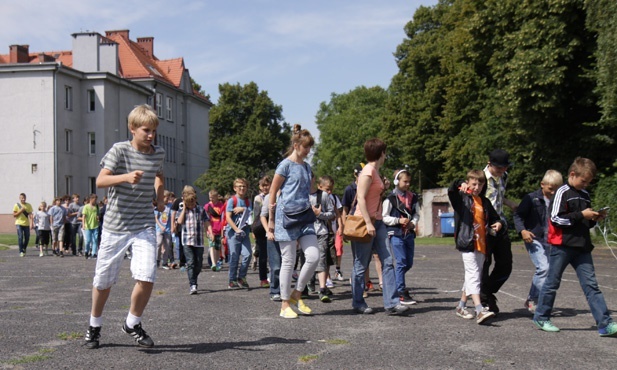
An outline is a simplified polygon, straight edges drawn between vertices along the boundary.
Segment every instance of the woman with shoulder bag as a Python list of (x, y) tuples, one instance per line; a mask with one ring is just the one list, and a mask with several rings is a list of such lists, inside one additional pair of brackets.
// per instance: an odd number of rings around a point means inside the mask
[(379, 171), (385, 160), (387, 145), (381, 140), (377, 138), (366, 140), (364, 147), (365, 156), (368, 162), (364, 167), (358, 177), (357, 196), (357, 205), (354, 215), (364, 217), (367, 232), (370, 237), (370, 241), (350, 241), (354, 258), (352, 276), (352, 307), (356, 313), (365, 314), (371, 314), (375, 311), (367, 305), (363, 296), (365, 285), (365, 275), (373, 250), (377, 253), (382, 264), (383, 294), (383, 300), (386, 313), (390, 315), (397, 315), (405, 312), (410, 308), (402, 305), (395, 285), (395, 278), (393, 264), (393, 257), (386, 243), (388, 237), (386, 227), (382, 219), (382, 203), (381, 196), (385, 187), (380, 175)]
[[(319, 256), (318, 244), (313, 222), (315, 218), (309, 199), (312, 178), (310, 166), (304, 161), (314, 144), (314, 140), (309, 131), (296, 124), (293, 129), (290, 148), (286, 154), (286, 158), (278, 164), (270, 189), (268, 233), (274, 232), (274, 239), (279, 243), (281, 253), (280, 290), (282, 302), (280, 316), (284, 318), (297, 318), (299, 314), (310, 315), (313, 311), (301, 300), (301, 293), (316, 269)], [(304, 252), (306, 260), (301, 270), (294, 291), (291, 290), (292, 273), (296, 257), (296, 250), (298, 243)], [(280, 194), (277, 201), (277, 193), (280, 189)], [(276, 217), (273, 216), (276, 209)]]

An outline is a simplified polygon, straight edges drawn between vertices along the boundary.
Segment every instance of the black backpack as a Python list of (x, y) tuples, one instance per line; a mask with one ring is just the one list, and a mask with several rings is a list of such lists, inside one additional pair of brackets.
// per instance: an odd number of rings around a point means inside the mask
[(261, 209), (263, 205), (263, 199), (262, 197), (262, 202), (254, 202), (253, 207), (253, 221), (251, 225), (251, 230), (256, 236), (265, 237), (266, 233), (266, 232), (261, 222), (260, 216), (261, 212)]

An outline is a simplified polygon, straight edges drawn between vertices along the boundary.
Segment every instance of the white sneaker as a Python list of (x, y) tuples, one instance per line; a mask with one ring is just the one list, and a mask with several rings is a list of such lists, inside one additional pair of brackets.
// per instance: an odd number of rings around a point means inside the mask
[(190, 290), (189, 294), (192, 295), (197, 294), (198, 290), (197, 292), (197, 285), (192, 285), (190, 286)]
[(334, 286), (334, 285), (331, 279), (329, 277), (326, 282), (326, 287), (329, 288), (333, 288)]

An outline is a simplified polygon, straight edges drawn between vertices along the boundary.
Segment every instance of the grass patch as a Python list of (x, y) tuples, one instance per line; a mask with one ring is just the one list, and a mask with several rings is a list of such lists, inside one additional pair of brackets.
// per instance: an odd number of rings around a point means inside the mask
[(58, 338), (64, 340), (73, 340), (82, 338), (84, 335), (81, 333), (73, 332), (69, 333), (63, 332), (57, 335)]
[[(18, 245), (17, 233), (12, 233), (8, 234), (2, 233), (4, 234), (0, 234), (0, 244), (9, 245)], [(32, 237), (32, 232), (31, 235)]]
[(26, 308), (22, 306), (12, 306), (11, 309), (14, 310), (20, 310)]
[(52, 353), (56, 351), (56, 349), (54, 348), (43, 348), (39, 350), (39, 353), (44, 354)]
[(36, 354), (37, 355), (32, 355), (26, 356), (13, 360), (8, 361), (7, 364), (14, 365), (33, 363), (51, 359), (51, 357), (46, 355)]
[(494, 364), (495, 362), (495, 360), (491, 359), (485, 359), (483, 362), (483, 363), (488, 364)]
[(4, 246), (0, 245), (0, 251), (5, 251), (11, 249), (7, 246)]
[(120, 307), (122, 308), (120, 309), (130, 309), (130, 305), (124, 305)]
[(454, 246), (455, 245), (455, 241), (453, 237), (419, 237), (415, 239), (415, 245), (420, 245), (424, 246), (437, 245)]
[(158, 291), (156, 291), (155, 294), (160, 296), (161, 295), (167, 294), (165, 293), (167, 292), (160, 290)]
[(299, 358), (299, 362), (304, 363), (309, 363), (314, 361), (318, 359), (320, 357), (317, 355), (307, 355), (303, 356), (300, 356)]

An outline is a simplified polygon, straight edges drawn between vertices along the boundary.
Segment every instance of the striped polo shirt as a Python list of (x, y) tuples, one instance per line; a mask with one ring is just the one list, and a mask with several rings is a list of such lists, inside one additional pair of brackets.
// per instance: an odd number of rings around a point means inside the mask
[(153, 145), (153, 151), (150, 155), (142, 153), (132, 147), (130, 141), (115, 143), (99, 163), (101, 167), (109, 170), (115, 175), (126, 174), (139, 169), (145, 173), (138, 184), (122, 183), (108, 188), (108, 203), (105, 215), (104, 229), (117, 233), (129, 233), (138, 232), (148, 228), (155, 228), (155, 221), (153, 215), (153, 200), (156, 196), (154, 186), (156, 174), (162, 174), (165, 151), (161, 147)]

